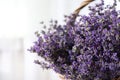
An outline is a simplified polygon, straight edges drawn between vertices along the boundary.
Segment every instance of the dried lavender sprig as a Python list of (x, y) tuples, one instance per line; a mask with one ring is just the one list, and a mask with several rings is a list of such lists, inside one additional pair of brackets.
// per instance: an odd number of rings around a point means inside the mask
[(104, 8), (104, 4), (103, 0), (102, 1), (102, 2), (94, 7), (90, 7), (90, 11), (91, 11), (88, 16), (83, 15), (79, 16), (78, 15), (79, 21), (75, 21), (73, 24), (74, 19), (70, 16), (66, 17), (67, 21), (66, 23), (65, 21), (65, 25), (60, 25), (55, 21), (52, 25), (52, 26), (54, 30), (53, 32), (50, 28), (48, 32), (47, 32), (43, 34), (43, 38), (42, 36), (36, 36), (39, 38), (31, 48), (30, 51), (37, 53), (39, 57), (40, 56), (50, 63), (49, 65), (43, 62), (41, 62), (37, 61), (37, 63), (41, 65), (44, 68), (49, 69), (47, 68), (52, 69), (58, 73), (62, 74), (63, 76), (64, 74), (67, 79), (76, 80), (111, 80), (117, 77), (120, 77), (120, 12), (115, 9), (116, 4), (116, 0), (113, 5), (110, 5)]

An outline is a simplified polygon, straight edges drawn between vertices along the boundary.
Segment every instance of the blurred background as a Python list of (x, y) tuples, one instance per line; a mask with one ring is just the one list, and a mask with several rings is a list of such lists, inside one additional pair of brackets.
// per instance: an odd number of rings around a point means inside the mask
[[(45, 70), (41, 69), (39, 65), (34, 64), (34, 60), (40, 58), (36, 56), (36, 55), (29, 52), (26, 50), (29, 49), (31, 45), (32, 46), (34, 41), (36, 40), (36, 36), (34, 34), (35, 31), (39, 31), (43, 28), (42, 27), (39, 23), (42, 21), (48, 22), (52, 19), (57, 19), (61, 25), (64, 19), (63, 15), (68, 15), (74, 11), (79, 5), (83, 0), (0, 0), (0, 80), (59, 80), (58, 76), (51, 70)], [(87, 14), (88, 12), (87, 7), (85, 7), (81, 12), (80, 14)], [(113, 0), (105, 0), (105, 3), (108, 4), (112, 4), (113, 2)], [(99, 2), (101, 0), (97, 0), (93, 3), (89, 4), (94, 6), (95, 2)], [(120, 9), (120, 6), (118, 6), (116, 7)], [(118, 5), (120, 5), (120, 2), (118, 2)]]

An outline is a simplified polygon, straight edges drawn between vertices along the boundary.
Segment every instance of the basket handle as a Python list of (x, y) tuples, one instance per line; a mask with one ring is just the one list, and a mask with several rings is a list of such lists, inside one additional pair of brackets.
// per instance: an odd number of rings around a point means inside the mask
[(81, 9), (88, 5), (90, 3), (94, 1), (95, 0), (84, 0), (77, 9), (73, 12), (74, 18), (75, 20), (78, 15)]

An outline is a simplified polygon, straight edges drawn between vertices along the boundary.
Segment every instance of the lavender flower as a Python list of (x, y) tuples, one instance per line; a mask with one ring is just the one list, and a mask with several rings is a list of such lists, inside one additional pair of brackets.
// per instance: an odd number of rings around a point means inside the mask
[(64, 75), (65, 75), (66, 79), (75, 80), (112, 80), (112, 79), (120, 77), (120, 12), (115, 9), (116, 4), (116, 0), (113, 5), (109, 5), (105, 7), (104, 6), (104, 0), (100, 0), (103, 1), (99, 4), (97, 4), (93, 7), (89, 7), (90, 11), (89, 15), (87, 16), (83, 15), (77, 16), (79, 20), (77, 21), (73, 21), (75, 20), (71, 17), (74, 15), (67, 16), (65, 21), (65, 25), (59, 25), (57, 21), (51, 21), (51, 25), (50, 23), (51, 28), (49, 28), (48, 32), (43, 31), (43, 36), (37, 35), (38, 39), (35, 43), (31, 48), (30, 51), (37, 53), (40, 57), (44, 58), (50, 64), (44, 63), (46, 62), (41, 62), (37, 60), (36, 63), (42, 66), (43, 68), (48, 69), (52, 69), (58, 73)]

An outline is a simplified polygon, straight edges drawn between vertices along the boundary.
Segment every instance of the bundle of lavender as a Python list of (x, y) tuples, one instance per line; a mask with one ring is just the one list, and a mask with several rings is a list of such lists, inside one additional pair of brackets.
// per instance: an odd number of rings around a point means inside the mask
[[(89, 9), (90, 10), (89, 15), (77, 15), (75, 16), (75, 14), (65, 17), (66, 20), (64, 25), (60, 25), (57, 21), (52, 21), (50, 27), (51, 27), (47, 32), (43, 31), (43, 36), (37, 34), (38, 40), (36, 40), (34, 44), (30, 49), (31, 52), (37, 53), (40, 57), (44, 58), (47, 63), (46, 62), (42, 62), (38, 60), (35, 60), (35, 64), (36, 63), (42, 66), (43, 68), (48, 69), (52, 69), (56, 72), (62, 75), (67, 79), (74, 80), (111, 80), (115, 79), (120, 80), (120, 11), (116, 11), (116, 1), (114, 1), (114, 4), (105, 6), (103, 0), (101, 0), (101, 3), (94, 6), (90, 6)], [(76, 16), (79, 20), (74, 20)]]

